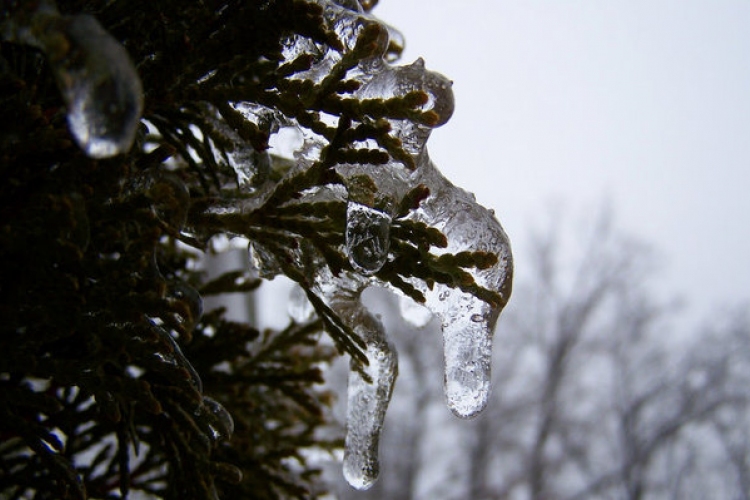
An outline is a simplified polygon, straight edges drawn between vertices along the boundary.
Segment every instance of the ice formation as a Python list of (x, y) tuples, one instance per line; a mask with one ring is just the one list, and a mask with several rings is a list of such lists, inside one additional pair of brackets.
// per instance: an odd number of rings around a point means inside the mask
[(131, 148), (141, 116), (143, 105), (143, 94), (140, 79), (124, 47), (105, 31), (95, 18), (82, 14), (70, 16), (61, 15), (52, 0), (41, 0), (26, 6), (17, 7), (15, 13), (1, 25), (3, 38), (39, 47), (46, 56), (67, 107), (67, 118), (70, 130), (75, 140), (88, 156), (95, 158), (107, 158), (124, 152)]
[[(302, 87), (322, 91), (344, 78), (357, 83), (346, 94), (366, 105), (399, 101), (409, 103), (411, 111), (385, 113), (381, 118), (355, 117), (361, 127), (388, 131), (388, 140), (364, 136), (352, 141), (362, 155), (350, 161), (343, 157), (333, 163), (341, 181), (305, 189), (281, 207), (292, 214), (302, 214), (311, 223), (319, 221), (312, 206), (345, 207), (344, 239), (339, 249), (348, 259), (349, 267), (331, 264), (329, 255), (305, 238), (279, 241), (250, 239), (251, 260), (261, 276), (269, 278), (284, 272), (300, 284), (290, 308), (291, 317), (300, 322), (311, 320), (315, 314), (326, 322), (335, 340), (348, 351), (361, 353), (353, 359), (348, 389), (347, 432), (345, 443), (344, 475), (353, 488), (366, 489), (378, 478), (378, 442), (397, 371), (396, 354), (381, 323), (360, 303), (361, 293), (370, 286), (387, 287), (414, 298), (424, 297), (424, 309), (416, 322), (424, 325), (432, 314), (440, 320), (444, 338), (445, 394), (448, 407), (459, 417), (473, 417), (486, 405), (490, 388), (490, 363), (494, 325), (510, 293), (512, 261), (508, 239), (493, 213), (477, 204), (473, 196), (449, 183), (431, 162), (425, 146), (432, 128), (444, 124), (452, 115), (454, 103), (449, 79), (427, 70), (422, 60), (401, 67), (386, 62), (386, 49), (403, 43), (397, 33), (363, 12), (356, 1), (336, 2), (318, 0), (326, 20), (343, 44), (343, 51), (301, 36), (290, 36), (283, 45), (283, 56), (288, 63), (309, 55), (313, 63), (292, 76)], [(271, 147), (271, 169), (285, 172), (281, 182), (258, 186), (259, 201), (240, 209), (249, 213), (287, 188), (286, 180), (319, 166), (332, 138), (319, 130), (323, 126), (341, 129), (344, 118), (320, 112), (318, 129), (287, 117), (280, 120), (284, 129), (291, 127), (301, 132), (300, 146)], [(233, 103), (233, 107), (256, 124), (277, 112), (252, 103)], [(345, 328), (354, 333), (362, 344), (349, 346)], [(417, 233), (426, 238), (420, 243), (405, 243)], [(413, 195), (418, 199), (405, 208), (402, 201)]]
[[(252, 227), (241, 233), (249, 239), (249, 260), (262, 279), (285, 274), (301, 285), (290, 312), (295, 321), (306, 322), (316, 315), (323, 320), (336, 343), (353, 356), (349, 381), (344, 476), (354, 488), (368, 489), (378, 477), (378, 441), (397, 373), (397, 357), (382, 325), (361, 303), (361, 293), (370, 286), (388, 287), (420, 303), (441, 322), (444, 344), (445, 394), (448, 407), (459, 417), (473, 417), (486, 405), (490, 387), (490, 363), (494, 325), (511, 292), (512, 260), (507, 236), (491, 212), (477, 204), (472, 195), (450, 184), (433, 165), (425, 146), (432, 129), (449, 121), (454, 105), (450, 80), (426, 69), (422, 59), (399, 67), (389, 63), (404, 45), (399, 33), (365, 13), (358, 0), (309, 0), (321, 7), (323, 18), (339, 43), (330, 44), (297, 33), (284, 39), (281, 54), (286, 71), (285, 88), (296, 89), (295, 102), (279, 100), (267, 105), (239, 100), (230, 103), (232, 110), (270, 136), (271, 151), (256, 150), (222, 120), (222, 113), (204, 103), (203, 115), (230, 144), (214, 160), (234, 170), (239, 191), (245, 196), (239, 206), (210, 208), (216, 217), (253, 216), (269, 204), (283, 223), (277, 228)], [(90, 16), (61, 16), (51, 0), (43, 0), (6, 18), (1, 27), (4, 38), (38, 46), (47, 56), (67, 106), (69, 128), (87, 155), (98, 158), (119, 154), (130, 148), (142, 109), (141, 84), (125, 50)], [(219, 403), (205, 396), (200, 412), (215, 439), (228, 439), (232, 432), (231, 417)], [(181, 367), (198, 392), (202, 390), (200, 379), (168, 332), (163, 333), (171, 352), (159, 355), (165, 363)], [(158, 217), (179, 228), (186, 216), (167, 205), (156, 207)], [(178, 196), (183, 189), (171, 178), (153, 180), (152, 194), (168, 188)], [(415, 321), (424, 325), (430, 317), (422, 312)], [(331, 227), (332, 221), (345, 219), (345, 227)], [(309, 181), (307, 187), (295, 191), (295, 183)], [(196, 82), (210, 84), (212, 74)]]
[(366, 343), (365, 353), (368, 363), (364, 368), (364, 374), (354, 367), (349, 374), (347, 401), (347, 432), (345, 442), (344, 475), (349, 484), (358, 489), (368, 489), (375, 481), (379, 475), (378, 443), (385, 415), (397, 374), (397, 362), (395, 350), (387, 339), (382, 324), (361, 305), (358, 294), (351, 296), (339, 296), (332, 304), (332, 308), (340, 317), (353, 326), (355, 331)]

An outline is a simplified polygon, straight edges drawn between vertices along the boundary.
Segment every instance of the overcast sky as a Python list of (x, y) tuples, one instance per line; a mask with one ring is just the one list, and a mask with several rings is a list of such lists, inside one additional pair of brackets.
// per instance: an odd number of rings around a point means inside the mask
[(434, 132), (428, 144), (433, 159), (449, 179), (477, 195), (479, 202), (496, 210), (521, 259), (530, 226), (544, 221), (551, 202), (564, 202), (573, 214), (610, 203), (619, 226), (654, 246), (660, 258), (663, 290), (684, 296), (700, 317), (722, 304), (734, 304), (750, 298), (750, 14), (750, 1), (744, 0), (523, 0), (464, 0), (460, 2), (417, 0), (382, 0), (372, 13), (404, 33), (408, 45), (402, 64), (423, 56), (428, 67), (453, 79), (457, 110), (449, 123)]

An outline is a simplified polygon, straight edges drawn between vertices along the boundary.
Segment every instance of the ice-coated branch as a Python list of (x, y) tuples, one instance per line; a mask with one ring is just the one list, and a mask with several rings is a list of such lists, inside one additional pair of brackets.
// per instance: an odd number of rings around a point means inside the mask
[[(355, 487), (366, 488), (376, 478), (378, 435), (396, 371), (395, 356), (385, 334), (359, 301), (360, 293), (369, 286), (385, 286), (420, 302), (441, 319), (444, 337), (446, 401), (451, 410), (460, 417), (474, 417), (488, 402), (493, 327), (511, 292), (512, 260), (508, 239), (492, 213), (477, 204), (473, 196), (452, 185), (437, 171), (424, 147), (433, 127), (444, 124), (454, 111), (450, 80), (427, 70), (422, 59), (405, 66), (393, 66), (386, 61), (392, 31), (355, 7), (349, 8), (319, 0), (323, 32), (334, 34), (339, 43), (330, 45), (298, 34), (284, 39), (277, 67), (267, 66), (262, 76), (240, 86), (210, 85), (210, 79), (201, 89), (219, 112), (213, 118), (226, 124), (205, 130), (209, 136), (227, 126), (231, 131), (213, 141), (209, 150), (196, 146), (197, 154), (211, 155), (211, 148), (220, 150), (210, 158), (232, 167), (239, 187), (252, 195), (241, 202), (229, 201), (220, 207), (212, 206), (195, 216), (214, 231), (247, 236), (260, 276), (287, 275), (300, 285), (340, 349), (352, 355), (345, 475)], [(292, 128), (303, 138), (300, 146), (280, 157), (270, 148), (270, 175), (261, 174), (261, 162), (240, 165), (225, 160), (244, 148), (263, 155), (267, 143), (257, 139), (266, 133), (270, 142), (281, 127)]]

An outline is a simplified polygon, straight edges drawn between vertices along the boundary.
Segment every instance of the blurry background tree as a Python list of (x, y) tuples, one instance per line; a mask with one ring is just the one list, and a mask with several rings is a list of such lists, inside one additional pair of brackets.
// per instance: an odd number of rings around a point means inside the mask
[[(396, 356), (379, 322), (359, 303), (360, 293), (371, 284), (386, 286), (430, 307), (442, 320), (446, 342), (446, 387), (454, 413), (471, 416), (487, 403), (492, 328), (511, 291), (512, 259), (505, 234), (493, 215), (439, 174), (424, 148), (431, 129), (448, 121), (454, 108), (449, 79), (425, 69), (424, 61), (392, 67), (403, 47), (400, 34), (367, 14), (377, 1), (279, 0), (106, 0), (3, 0), (0, 25), (0, 353), (0, 497), (48, 499), (159, 497), (175, 499), (306, 498), (320, 494), (323, 486), (312, 456), (344, 450), (344, 474), (355, 487), (366, 488), (378, 477), (377, 440), (396, 374)], [(203, 312), (203, 297), (250, 292), (275, 275), (285, 275), (301, 287), (308, 311), (278, 331), (228, 320), (221, 309)], [(339, 351), (352, 358), (346, 440), (330, 417), (331, 394), (320, 387), (324, 369)], [(241, 246), (252, 265), (207, 276), (199, 265), (205, 254)], [(274, 314), (288, 318), (284, 302)]]
[(532, 235), (532, 255), (519, 257), (532, 265), (516, 284), (515, 297), (497, 334), (491, 401), (486, 411), (466, 426), (455, 424), (441, 406), (440, 387), (433, 382), (439, 371), (439, 347), (424, 340), (431, 336), (414, 335), (413, 327), (400, 319), (398, 298), (385, 294), (372, 294), (369, 305), (389, 321), (400, 353), (401, 377), (384, 430), (384, 477), (370, 492), (356, 494), (340, 487), (339, 498), (460, 499), (545, 499), (748, 498), (748, 357), (747, 344), (750, 326), (745, 309), (724, 312), (707, 328), (680, 322), (681, 305), (675, 300), (665, 302), (651, 292), (657, 266), (649, 247), (618, 232), (606, 208), (573, 226), (557, 209), (548, 226)]

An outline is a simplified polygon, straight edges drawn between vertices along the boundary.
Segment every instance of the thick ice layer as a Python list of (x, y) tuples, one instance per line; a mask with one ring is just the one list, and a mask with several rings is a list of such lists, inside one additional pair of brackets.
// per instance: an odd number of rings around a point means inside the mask
[(393, 132), (401, 141), (406, 152), (416, 158), (421, 155), (431, 131), (431, 127), (443, 125), (450, 119), (454, 110), (454, 100), (452, 90), (452, 82), (440, 74), (426, 70), (424, 61), (420, 58), (409, 65), (392, 67), (385, 65), (363, 86), (358, 95), (363, 98), (378, 98), (389, 99), (395, 97), (403, 97), (412, 92), (419, 91), (424, 92), (427, 96), (427, 102), (420, 108), (424, 111), (431, 111), (435, 113), (435, 122), (430, 126), (409, 120), (391, 120)]

